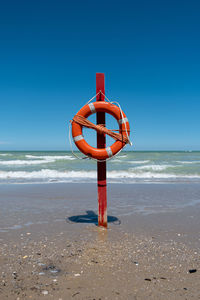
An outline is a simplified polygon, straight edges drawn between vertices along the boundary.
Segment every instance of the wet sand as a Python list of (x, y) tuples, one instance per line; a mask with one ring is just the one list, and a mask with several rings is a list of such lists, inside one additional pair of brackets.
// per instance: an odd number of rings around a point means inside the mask
[(122, 185), (112, 184), (108, 186), (108, 230), (104, 230), (97, 227), (97, 215), (96, 184), (62, 184), (54, 183), (37, 185), (0, 185), (0, 299), (120, 299), (200, 299), (199, 283), (200, 279), (200, 231), (200, 184), (144, 184)]

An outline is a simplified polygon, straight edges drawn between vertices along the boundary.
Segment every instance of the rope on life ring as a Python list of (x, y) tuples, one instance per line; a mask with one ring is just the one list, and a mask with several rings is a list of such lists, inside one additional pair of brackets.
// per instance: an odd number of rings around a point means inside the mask
[(124, 143), (128, 143), (129, 141), (129, 139), (127, 137), (120, 133), (113, 132), (114, 130), (107, 129), (104, 125), (98, 124), (100, 125), (96, 125), (94, 124), (84, 117), (80, 115), (76, 115), (73, 117), (73, 121), (80, 125), (91, 129), (95, 129), (98, 133), (102, 134), (106, 134), (112, 137), (113, 139), (118, 140)]

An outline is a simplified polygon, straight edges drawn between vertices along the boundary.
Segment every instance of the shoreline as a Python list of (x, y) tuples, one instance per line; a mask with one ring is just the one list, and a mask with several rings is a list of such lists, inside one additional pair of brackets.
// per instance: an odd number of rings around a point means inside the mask
[[(116, 224), (120, 222), (120, 228), (131, 232), (133, 227), (136, 232), (144, 234), (149, 231), (153, 235), (153, 230), (157, 230), (157, 225), (162, 232), (169, 231), (182, 231), (193, 240), (199, 235), (200, 221), (199, 222), (200, 202), (200, 185), (195, 183), (183, 184), (151, 184), (139, 183), (141, 184), (126, 185), (108, 184), (107, 194), (108, 210), (108, 226), (117, 226)], [(24, 184), (0, 185), (0, 202), (1, 206), (0, 215), (0, 233), (19, 230), (36, 225), (44, 226), (51, 223), (57, 226), (60, 222), (64, 228), (68, 218), (72, 218), (72, 224), (88, 225), (97, 224), (98, 220), (97, 214), (98, 210), (97, 191), (97, 184), (73, 183), (52, 183), (50, 184)], [(84, 216), (83, 221), (79, 216)], [(79, 218), (78, 222), (76, 219), (77, 215)], [(73, 223), (73, 217), (76, 222)]]

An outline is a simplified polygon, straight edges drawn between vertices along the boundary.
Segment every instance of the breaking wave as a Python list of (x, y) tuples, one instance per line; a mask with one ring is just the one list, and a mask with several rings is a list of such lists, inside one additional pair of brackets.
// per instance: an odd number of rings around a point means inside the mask
[(26, 155), (26, 158), (38, 159), (38, 158), (46, 160), (53, 160), (51, 159), (56, 160), (74, 160), (75, 158), (69, 155), (57, 156), (52, 155), (50, 156), (45, 155), (43, 156), (42, 156)]
[(177, 163), (184, 164), (196, 164), (200, 163), (200, 159), (199, 161), (176, 161)]
[(30, 159), (31, 158), (33, 160), (6, 160), (0, 161), (0, 165), (36, 165), (43, 164), (52, 163), (58, 160), (72, 160), (76, 159), (71, 156), (40, 156), (26, 155), (26, 158)]
[(160, 171), (165, 170), (170, 167), (177, 167), (173, 165), (147, 165), (145, 166), (140, 166), (136, 167), (133, 169), (131, 170), (147, 170)]
[[(69, 171), (63, 172), (55, 170), (47, 169), (41, 169), (43, 170), (30, 172), (22, 171), (0, 171), (0, 180), (18, 179), (22, 179), (27, 180), (30, 182), (31, 180), (35, 181), (36, 179), (48, 182), (52, 179), (56, 181), (68, 181), (72, 182), (74, 179), (79, 180), (79, 182), (92, 179), (96, 179), (97, 175), (96, 176), (96, 171)], [(173, 174), (146, 172), (138, 173), (131, 171), (109, 171), (107, 175), (108, 179), (174, 179), (178, 178), (189, 179), (200, 179), (200, 175), (185, 175), (179, 174), (177, 175)]]
[(151, 161), (149, 160), (144, 160), (140, 161), (132, 160), (133, 161), (128, 161), (128, 163), (135, 164), (143, 164), (148, 163)]

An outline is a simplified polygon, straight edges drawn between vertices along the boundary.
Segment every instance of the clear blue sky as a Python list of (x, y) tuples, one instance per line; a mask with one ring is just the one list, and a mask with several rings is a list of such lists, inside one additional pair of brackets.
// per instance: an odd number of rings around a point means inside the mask
[(120, 102), (129, 119), (132, 131), (133, 150), (200, 150), (200, 2), (191, 0), (143, 1), (79, 1), (55, 1), (47, 0), (11, 1), (1, 1), (0, 18), (0, 150), (62, 150), (69, 149), (67, 138), (67, 123), (85, 102), (95, 94), (95, 72), (105, 72), (106, 82), (106, 93), (109, 98)]

